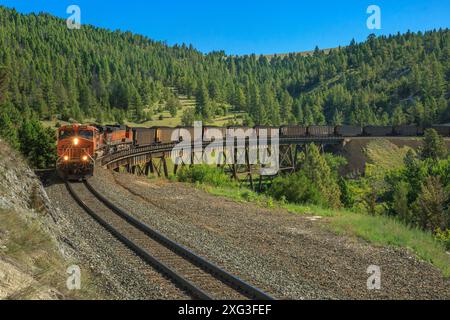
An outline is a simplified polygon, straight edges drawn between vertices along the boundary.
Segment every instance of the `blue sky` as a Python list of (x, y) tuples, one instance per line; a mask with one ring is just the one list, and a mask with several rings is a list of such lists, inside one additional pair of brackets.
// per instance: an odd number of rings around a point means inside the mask
[[(193, 0), (189, 1), (173, 0), (108, 0), (0, 0), (1, 5), (15, 8), (20, 12), (47, 12), (60, 17), (67, 18), (66, 8), (73, 3), (81, 7), (81, 22), (111, 29), (127, 30), (147, 36), (155, 40), (165, 41), (169, 44), (182, 43), (192, 44), (201, 51), (225, 50), (226, 54), (263, 54), (292, 52), (312, 50), (317, 45), (321, 48), (329, 48), (348, 44), (353, 37), (358, 41), (365, 40), (370, 33), (389, 34), (410, 30), (415, 31), (450, 27), (450, 0), (351, 0), (331, 1), (317, 0), (313, 1), (297, 0), (229, 0), (225, 1), (207, 0)], [(382, 29), (375, 32), (366, 28), (367, 9), (372, 3), (381, 7)]]

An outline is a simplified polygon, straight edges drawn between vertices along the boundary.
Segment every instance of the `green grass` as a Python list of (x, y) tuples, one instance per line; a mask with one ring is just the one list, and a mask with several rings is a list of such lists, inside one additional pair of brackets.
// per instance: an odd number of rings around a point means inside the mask
[(325, 226), (332, 231), (343, 235), (357, 237), (375, 245), (396, 247), (408, 249), (419, 258), (430, 263), (442, 271), (444, 277), (450, 277), (450, 256), (446, 251), (443, 245), (434, 239), (433, 235), (430, 233), (411, 228), (392, 218), (385, 216), (371, 216), (366, 214), (344, 210), (335, 210), (323, 208), (316, 206), (310, 206), (279, 202), (275, 201), (270, 197), (253, 192), (247, 189), (213, 187), (205, 185), (199, 185), (202, 189), (213, 195), (226, 197), (234, 200), (238, 202), (250, 202), (265, 208), (281, 208), (295, 214), (305, 214), (326, 217), (326, 221)]
[[(152, 117), (151, 121), (137, 122), (130, 120), (126, 120), (124, 123), (132, 127), (146, 127), (159, 126), (176, 127), (182, 125), (182, 116), (185, 110), (191, 108), (195, 108), (196, 102), (195, 97), (189, 98), (183, 95), (178, 95), (181, 104), (181, 108), (173, 118), (168, 111), (156, 112)], [(216, 126), (224, 126), (231, 120), (235, 120), (235, 116), (239, 116), (242, 117), (246, 113), (236, 113), (230, 112), (228, 115), (214, 117), (210, 122), (204, 124)], [(46, 127), (55, 128), (56, 123), (60, 123), (62, 125), (69, 125), (69, 122), (54, 119), (52, 120), (45, 120), (40, 122)], [(96, 121), (94, 117), (89, 119), (84, 119), (83, 123), (95, 123)], [(240, 118), (236, 120), (242, 125), (242, 119)], [(109, 124), (113, 122), (107, 120), (104, 124)], [(158, 106), (164, 109), (164, 104)], [(147, 112), (150, 109), (143, 109)], [(153, 107), (154, 111), (157, 107)], [(163, 120), (160, 120), (161, 116)]]
[[(177, 115), (173, 118), (168, 111), (165, 111), (160, 113), (156, 113), (153, 117), (152, 116), (153, 120), (139, 123), (131, 121), (126, 121), (125, 123), (130, 126), (133, 127), (143, 127), (162, 126), (175, 127), (181, 125), (181, 121), (182, 111), (178, 111)], [(163, 120), (158, 120), (161, 115), (163, 116)]]
[[(168, 111), (164, 111), (153, 116), (153, 120), (143, 122), (125, 121), (125, 125), (126, 124), (132, 127), (148, 127), (159, 126), (176, 127), (182, 125), (181, 116), (182, 118), (182, 111), (179, 111), (175, 117), (172, 117)], [(230, 114), (228, 115), (215, 118), (210, 122), (203, 125), (221, 126), (225, 126), (230, 120), (234, 120), (234, 114)], [(71, 124), (63, 121), (54, 120), (46, 120), (41, 122), (45, 127), (54, 128), (58, 121), (62, 126)], [(95, 119), (86, 119), (82, 122), (87, 123), (95, 123)], [(242, 119), (236, 119), (241, 125), (242, 123)], [(161, 115), (163, 116), (163, 120), (159, 120)], [(111, 121), (106, 123), (112, 123)]]
[[(183, 125), (181, 119), (183, 112), (179, 111), (175, 117), (171, 117), (170, 113), (168, 111), (164, 111), (153, 116), (153, 120), (140, 123), (130, 121), (126, 121), (126, 124), (133, 127), (145, 127), (160, 126), (175, 127)], [(227, 114), (229, 115), (217, 117), (211, 120), (210, 122), (204, 123), (204, 125), (221, 126), (225, 126), (230, 120), (234, 120), (234, 114)], [(238, 119), (237, 121), (242, 125), (242, 119)], [(163, 116), (163, 120), (159, 120), (161, 115)]]
[(377, 139), (370, 142), (367, 146), (365, 152), (370, 162), (385, 170), (390, 170), (400, 168), (404, 163), (404, 159), (409, 150), (413, 150), (410, 147), (406, 146), (400, 148), (391, 142), (385, 139)]
[(450, 277), (450, 255), (446, 253), (444, 246), (436, 241), (431, 233), (406, 226), (398, 220), (385, 216), (372, 216), (350, 212), (343, 211), (338, 213), (331, 221), (331, 225), (332, 229), (341, 234), (350, 235), (355, 235), (371, 243), (381, 245), (405, 248), (416, 254), (419, 258), (432, 264), (442, 271), (445, 277)]

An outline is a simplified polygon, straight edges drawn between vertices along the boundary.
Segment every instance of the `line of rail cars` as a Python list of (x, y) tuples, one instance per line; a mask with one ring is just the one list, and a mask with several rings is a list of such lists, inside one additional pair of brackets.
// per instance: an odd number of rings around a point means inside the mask
[[(74, 124), (62, 127), (58, 130), (58, 152), (57, 169), (61, 176), (71, 179), (85, 178), (93, 174), (95, 160), (104, 155), (126, 150), (158, 144), (170, 143), (198, 139), (205, 141), (213, 141), (221, 137), (226, 138), (232, 130), (241, 130), (241, 133), (250, 134), (249, 129), (254, 129), (253, 134), (257, 136), (262, 136), (262, 129), (266, 129), (268, 141), (275, 132), (282, 139), (290, 139), (310, 137), (384, 137), (397, 136), (401, 137), (420, 136), (424, 134), (424, 128), (412, 125), (392, 126), (368, 126), (364, 127), (343, 125), (339, 126), (283, 126), (279, 128), (267, 126), (258, 126), (253, 128), (242, 126), (219, 127), (205, 126), (197, 136), (194, 127), (170, 127), (132, 128), (122, 125), (111, 125), (103, 126)], [(450, 125), (434, 125), (432, 126), (441, 136), (450, 137)]]
[[(245, 134), (249, 134), (249, 129), (256, 129), (252, 132), (259, 137), (262, 129), (266, 129), (267, 138), (270, 140), (272, 134), (276, 132), (282, 140), (284, 138), (323, 137), (400, 137), (422, 136), (424, 133), (424, 128), (417, 126), (410, 125), (394, 126), (368, 126), (364, 127), (345, 125), (339, 126), (284, 126), (280, 127), (264, 126), (249, 127), (241, 126), (217, 127), (213, 126), (203, 126), (200, 138), (195, 136), (194, 127), (178, 127), (174, 128), (168, 127), (133, 128), (133, 146), (146, 146), (154, 144), (169, 143), (183, 141), (190, 137), (192, 142), (196, 139), (200, 139), (204, 141), (212, 141), (220, 137), (225, 138), (230, 134), (230, 130), (239, 131)], [(433, 128), (440, 134), (446, 137), (450, 137), (450, 126), (444, 125), (434, 125)]]

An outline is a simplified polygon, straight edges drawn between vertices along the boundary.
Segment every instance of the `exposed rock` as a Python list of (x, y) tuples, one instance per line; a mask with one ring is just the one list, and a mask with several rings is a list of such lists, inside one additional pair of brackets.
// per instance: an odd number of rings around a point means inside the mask
[[(0, 274), (0, 299), (6, 298), (11, 299), (58, 299), (64, 296), (57, 289), (50, 287), (36, 275), (41, 270), (39, 264), (43, 261), (50, 263), (56, 258), (64, 268), (65, 260), (61, 253), (66, 253), (65, 258), (68, 259), (71, 255), (63, 242), (57, 240), (62, 238), (56, 222), (58, 221), (57, 212), (52, 206), (44, 188), (39, 179), (29, 167), (21, 155), (0, 140)], [(17, 245), (18, 242), (22, 245), (18, 250), (9, 251), (8, 245)], [(38, 241), (45, 239), (47, 247), (40, 246)], [(65, 269), (54, 271), (63, 275)], [(28, 231), (26, 225), (31, 227)]]
[(29, 167), (26, 162), (20, 154), (12, 149), (0, 140), (0, 208), (13, 210), (22, 213), (26, 219), (37, 219), (42, 221), (42, 227), (46, 228), (51, 233), (56, 237), (57, 231), (54, 227), (54, 224), (57, 220), (57, 213), (52, 207), (44, 188), (39, 179)]

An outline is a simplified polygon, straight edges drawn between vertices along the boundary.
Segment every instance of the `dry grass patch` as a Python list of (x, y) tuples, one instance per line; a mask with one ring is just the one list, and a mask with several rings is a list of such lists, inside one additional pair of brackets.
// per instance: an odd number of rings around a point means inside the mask
[(69, 291), (66, 286), (66, 282), (69, 275), (65, 272), (70, 265), (76, 264), (76, 261), (66, 261), (62, 256), (55, 241), (42, 230), (38, 223), (25, 221), (18, 213), (11, 210), (0, 209), (0, 262), (0, 298), (17, 300), (38, 299), (91, 299), (102, 298), (97, 291), (89, 273), (82, 270), (82, 285), (81, 290)]

